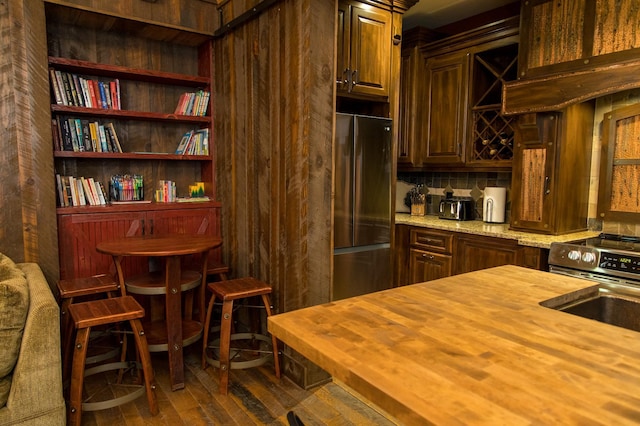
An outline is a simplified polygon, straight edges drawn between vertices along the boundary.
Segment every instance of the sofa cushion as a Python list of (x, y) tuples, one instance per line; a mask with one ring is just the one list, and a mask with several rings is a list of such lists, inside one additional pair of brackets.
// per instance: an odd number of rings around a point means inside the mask
[(0, 347), (0, 407), (5, 406), (10, 387), (10, 377), (18, 357), (24, 328), (29, 307), (29, 292), (27, 282), (24, 274), (10, 258), (0, 253), (0, 342), (4, 343)]

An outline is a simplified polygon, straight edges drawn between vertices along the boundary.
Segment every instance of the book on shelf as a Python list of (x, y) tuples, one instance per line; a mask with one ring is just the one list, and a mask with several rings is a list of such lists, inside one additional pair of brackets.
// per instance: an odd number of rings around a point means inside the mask
[(55, 150), (82, 152), (110, 152), (123, 153), (122, 146), (118, 137), (115, 126), (112, 121), (102, 124), (97, 121), (61, 116), (57, 116), (52, 122), (52, 131)]
[(202, 90), (195, 92), (186, 92), (181, 95), (178, 101), (174, 114), (193, 116), (203, 116), (206, 114), (210, 97), (210, 92)]
[(90, 108), (113, 109), (121, 109), (120, 88), (119, 78), (107, 81), (98, 80), (87, 78), (78, 74), (57, 70), (50, 68), (49, 72), (52, 90), (56, 104), (60, 105)]
[(104, 125), (98, 125), (98, 135), (100, 143), (101, 151), (102, 152), (109, 152), (109, 148), (107, 143), (106, 136), (104, 128)]
[(72, 150), (75, 152), (79, 152), (81, 151), (80, 146), (78, 142), (78, 133), (76, 127), (76, 123), (75, 119), (71, 118), (70, 117), (67, 121), (69, 130), (69, 134), (71, 139)]
[(112, 142), (113, 152), (117, 152), (122, 153), (122, 148), (114, 126), (112, 122), (110, 122), (105, 124), (106, 129), (109, 133), (109, 137), (111, 138)]
[(179, 143), (175, 153), (179, 155), (209, 155), (209, 129), (207, 128), (202, 129), (190, 130), (183, 135)]
[(76, 74), (72, 74), (73, 84), (74, 89), (73, 90), (76, 95), (77, 101), (77, 105), (83, 107), (87, 106), (86, 105), (85, 100), (80, 81), (80, 77)]
[(58, 122), (55, 118), (51, 120), (52, 132), (52, 138), (54, 145), (54, 150), (58, 151), (62, 150), (62, 147), (60, 134), (60, 130), (58, 126)]
[(91, 102), (93, 108), (100, 108), (101, 104), (100, 106), (99, 100), (96, 89), (95, 81), (93, 80), (87, 80), (87, 85)]
[(56, 181), (60, 208), (61, 207), (86, 206), (87, 205), (93, 206), (106, 205), (105, 199), (104, 188), (101, 182), (98, 182), (91, 178), (67, 176), (56, 174)]
[(64, 207), (68, 206), (68, 202), (66, 198), (65, 186), (64, 186), (61, 175), (60, 174), (56, 174), (56, 181), (58, 194), (59, 206)]
[(66, 101), (62, 96), (62, 91), (61, 93), (58, 77), (55, 70), (52, 68), (49, 69), (50, 76), (50, 80), (54, 97), (56, 104), (60, 105), (64, 105)]
[(62, 144), (62, 150), (67, 151), (74, 151), (72, 143), (71, 133), (68, 121), (65, 118), (57, 117), (59, 131)]

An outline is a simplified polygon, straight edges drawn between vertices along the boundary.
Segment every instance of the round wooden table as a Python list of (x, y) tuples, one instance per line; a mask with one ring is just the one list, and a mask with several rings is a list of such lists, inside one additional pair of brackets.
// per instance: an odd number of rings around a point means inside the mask
[[(199, 235), (167, 235), (165, 236), (137, 236), (113, 240), (102, 241), (96, 246), (97, 251), (113, 257), (120, 284), (125, 289), (125, 279), (122, 267), (122, 259), (127, 256), (162, 257), (166, 258), (165, 283), (166, 314), (160, 339), (165, 340), (168, 353), (172, 391), (184, 388), (183, 346), (185, 341), (191, 343), (201, 337), (204, 320), (204, 291), (206, 284), (207, 258), (210, 250), (222, 245), (222, 239), (218, 237)], [(200, 321), (186, 321), (182, 319), (181, 304), (181, 274), (180, 259), (182, 255), (202, 254), (202, 281), (200, 287)], [(158, 335), (151, 330), (145, 330), (148, 339)]]

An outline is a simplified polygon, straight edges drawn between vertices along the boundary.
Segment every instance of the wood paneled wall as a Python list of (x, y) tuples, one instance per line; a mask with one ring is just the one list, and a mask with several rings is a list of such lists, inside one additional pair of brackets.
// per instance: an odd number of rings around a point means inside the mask
[[(332, 253), (332, 149), (335, 102), (334, 83), (336, 0), (282, 0), (269, 8), (258, 17), (234, 29), (214, 42), (215, 110), (215, 126), (218, 198), (222, 203), (223, 256), (236, 276), (253, 275), (268, 282), (274, 287), (276, 311), (281, 312), (330, 301)], [(227, 3), (226, 8), (246, 7), (245, 1)], [(236, 16), (245, 10), (225, 10), (227, 16)]]
[[(332, 80), (334, 64), (336, 0), (282, 0), (269, 8), (257, 18), (246, 22), (215, 41), (215, 109), (219, 199), (223, 204), (224, 259), (232, 266), (235, 275), (254, 275), (271, 283), (275, 290), (274, 302), (279, 312), (330, 300), (332, 249), (331, 223), (333, 118), (335, 107), (334, 84)], [(0, 251), (19, 261), (34, 261), (40, 264), (51, 284), (58, 278), (57, 237), (47, 70), (44, 1), (7, 0), (0, 10), (2, 84), (0, 106), (3, 118), (1, 168)], [(161, 5), (140, 1), (72, 0), (68, 2), (52, 1), (119, 15), (146, 14), (147, 20), (161, 22), (177, 16), (172, 25), (197, 28), (205, 32), (214, 31), (200, 18), (209, 14), (166, 14)], [(170, 6), (193, 10), (194, 5), (216, 14), (214, 2), (180, 0)], [(242, 15), (253, 3), (240, 0), (226, 3), (233, 16)], [(145, 14), (145, 8), (152, 8), (158, 13)], [(212, 25), (218, 24), (218, 16), (211, 16)]]
[(49, 105), (44, 9), (41, 1), (7, 0), (0, 4), (1, 53), (0, 58), (0, 114), (2, 118), (0, 161), (0, 251), (16, 262), (38, 262), (50, 283), (55, 282), (58, 272), (55, 196)]

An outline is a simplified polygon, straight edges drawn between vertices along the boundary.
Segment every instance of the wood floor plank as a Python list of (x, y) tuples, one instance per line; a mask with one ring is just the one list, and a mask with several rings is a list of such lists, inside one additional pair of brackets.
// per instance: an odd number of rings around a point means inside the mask
[[(106, 410), (83, 413), (82, 425), (91, 426), (163, 426), (236, 425), (240, 426), (253, 425), (288, 425), (286, 414), (293, 409), (307, 426), (335, 425), (339, 426), (380, 424), (387, 425), (392, 424), (374, 410), (335, 384), (330, 383), (308, 390), (302, 389), (286, 377), (275, 378), (272, 362), (256, 368), (231, 371), (229, 393), (225, 396), (218, 393), (218, 370), (210, 366), (205, 370), (201, 370), (199, 346), (185, 347), (185, 389), (171, 392), (166, 353), (152, 353), (152, 364), (155, 372), (156, 394), (160, 411), (158, 415), (151, 416), (144, 396), (122, 406)], [(121, 391), (113, 384), (112, 377), (104, 377), (107, 373), (86, 378), (86, 391), (116, 394)]]

